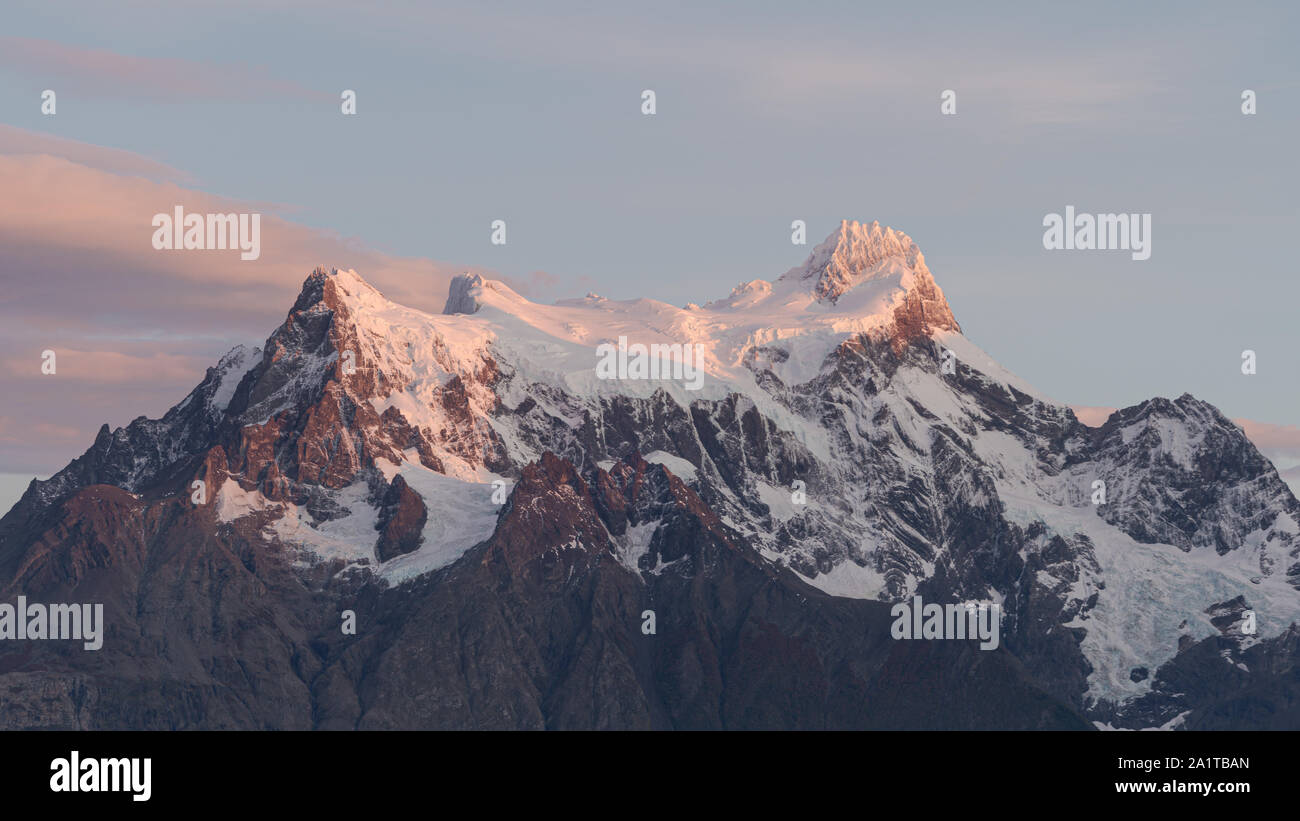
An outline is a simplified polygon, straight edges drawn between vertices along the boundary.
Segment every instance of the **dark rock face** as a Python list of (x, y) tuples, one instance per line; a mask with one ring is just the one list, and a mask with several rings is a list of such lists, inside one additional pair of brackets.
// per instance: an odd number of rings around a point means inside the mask
[(1117, 727), (1133, 729), (1150, 725), (1193, 730), (1251, 729), (1270, 730), (1294, 729), (1300, 719), (1297, 706), (1300, 689), (1296, 673), (1300, 660), (1300, 630), (1294, 625), (1278, 637), (1251, 643), (1239, 635), (1223, 634), (1198, 641), (1187, 640), (1179, 653), (1156, 672), (1150, 692), (1116, 709), (1109, 722)]
[(35, 521), (22, 539), (7, 538), (0, 548), (0, 563), (7, 571), (0, 595), (8, 603), (25, 594), (30, 601), (103, 603), (105, 624), (101, 651), (85, 651), (79, 641), (13, 641), (0, 648), (0, 685), (8, 696), (1, 721), (6, 728), (68, 729), (301, 728), (311, 727), (311, 694), (305, 680), (320, 664), (309, 643), (331, 613), (293, 571), (281, 553), (257, 538), (253, 522), (238, 531), (214, 527), (209, 511), (176, 499), (147, 502), (119, 489), (97, 484), (79, 491)]
[(410, 488), (399, 474), (393, 480), (381, 503), (379, 520), (377, 524), (380, 534), (376, 547), (377, 556), (381, 562), (416, 550), (422, 542), (422, 531), (427, 519), (427, 510), (422, 498)]
[[(634, 458), (581, 477), (571, 464), (550, 455), (524, 471), (494, 537), (448, 570), (381, 595), (368, 605), (383, 627), (342, 652), (331, 686), (356, 690), (357, 704), (321, 725), (334, 727), (577, 728), (769, 728), (1002, 727), (1087, 728), (1079, 714), (1030, 683), (1009, 655), (976, 651), (969, 646), (907, 647), (888, 639), (888, 608), (883, 604), (831, 598), (767, 563), (705, 511), (698, 497), (664, 469)], [(599, 524), (628, 523), (648, 514), (665, 518), (662, 557), (675, 556), (645, 584), (616, 558), (617, 547)], [(946, 685), (968, 690), (976, 711), (941, 695)], [(344, 685), (342, 669), (374, 671)], [(643, 632), (645, 611), (655, 613), (655, 634)]]
[[(1172, 544), (1185, 550), (1209, 546), (1222, 556), (1240, 545), (1242, 533), (1270, 528), (1281, 513), (1295, 513), (1298, 503), (1280, 480), (1273, 481), (1276, 471), (1233, 424), (1211, 405), (1186, 394), (1174, 400), (1154, 399), (1116, 413), (1091, 435), (1090, 450), (1107, 459), (1114, 472), (1143, 476), (1140, 484), (1119, 479), (1123, 500), (1103, 508), (1104, 517), (1140, 542)], [(1181, 459), (1163, 446), (1162, 431), (1187, 430), (1199, 439)], [(1292, 552), (1300, 545), (1292, 533), (1273, 533), (1281, 553)], [(1293, 565), (1284, 569), (1294, 585), (1300, 581), (1300, 569)], [(1125, 431), (1141, 430), (1125, 442)]]
[[(452, 351), (442, 338), (391, 344), (361, 321), (365, 283), (318, 269), (263, 350), (234, 350), (167, 416), (100, 432), (89, 451), (47, 482), (36, 482), (0, 524), (0, 599), (104, 603), (107, 628), (100, 652), (63, 642), (0, 642), (1, 726), (77, 728), (944, 728), (1297, 727), (1298, 628), (1257, 636), (1242, 633), (1248, 612), (1269, 600), (1249, 589), (1198, 603), (1166, 643), (1179, 648), (1102, 670), (1087, 641), (1110, 628), (1130, 580), (1112, 570), (1116, 552), (1162, 545), (1229, 558), (1249, 549), (1258, 579), (1300, 585), (1300, 544), (1285, 522), (1300, 519), (1300, 504), (1239, 430), (1212, 407), (1187, 395), (1120, 410), (1096, 430), (975, 361), (939, 371), (957, 323), (927, 271), (894, 309), (892, 324), (844, 341), (809, 383), (787, 386), (768, 365), (789, 355), (779, 347), (752, 349), (746, 361), (764, 395), (676, 401), (670, 395), (577, 397), (554, 385), (527, 384), (507, 359)], [(416, 461), (435, 473), (486, 471), (515, 480), (488, 536), (441, 569), (390, 585), (381, 565), (420, 551), (428, 528), (451, 527), (447, 506), (378, 466)], [(934, 602), (999, 600), (1003, 616), (999, 649), (981, 652), (972, 641), (893, 641), (891, 603), (918, 594)], [(832, 303), (851, 283), (915, 248), (903, 235), (849, 230), (798, 271)], [(291, 506), (309, 534), (367, 513), (359, 560), (303, 558), (276, 527)], [(404, 402), (417, 360), (447, 374), (423, 401), (432, 416), (414, 419)], [(1120, 696), (1094, 687), (1101, 673), (1134, 686)], [(468, 278), (449, 312), (473, 312)], [(191, 482), (203, 481), (211, 505), (191, 502)], [(357, 634), (340, 632), (343, 610), (356, 612)], [(1090, 504), (1095, 480), (1105, 484), (1106, 503)], [(343, 493), (368, 484), (364, 502)]]
[[(19, 563), (25, 569), (4, 592), (69, 601), (104, 599), (109, 627), (103, 651), (94, 655), (49, 642), (0, 655), (0, 679), (10, 700), (5, 726), (80, 728), (788, 728), (989, 727), (1086, 728), (1083, 717), (1029, 680), (1010, 653), (982, 653), (966, 643), (906, 646), (888, 639), (889, 610), (885, 604), (829, 597), (763, 560), (669, 471), (635, 458), (583, 477), (570, 463), (550, 454), (523, 472), (492, 538), (443, 571), (390, 590), (329, 577), (322, 586), (295, 574), (283, 556), (250, 538), (258, 523), (213, 529), (201, 511), (174, 500), (144, 504), (117, 488), (89, 487), (52, 513), (55, 530), (41, 533)], [(653, 550), (658, 569), (648, 585), (619, 561), (609, 527), (652, 516), (663, 522)], [(354, 608), (361, 628), (357, 637), (340, 635), (337, 613)], [(646, 610), (656, 613), (655, 633), (642, 632)], [(955, 702), (947, 686), (967, 693)]]

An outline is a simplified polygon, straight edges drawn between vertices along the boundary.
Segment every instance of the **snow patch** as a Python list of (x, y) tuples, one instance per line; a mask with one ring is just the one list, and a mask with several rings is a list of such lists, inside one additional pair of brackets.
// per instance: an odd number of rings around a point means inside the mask
[(491, 537), (495, 529), (501, 506), (492, 501), (494, 490), (491, 482), (481, 483), (452, 478), (409, 462), (400, 466), (400, 473), (408, 485), (422, 497), (428, 514), (422, 534), (424, 540), (417, 550), (385, 562), (380, 569), (380, 577), (394, 584), (429, 573), (452, 564), (471, 548)]
[(696, 467), (684, 458), (662, 451), (655, 451), (644, 455), (645, 462), (662, 465), (679, 478), (688, 483), (696, 482), (697, 474)]

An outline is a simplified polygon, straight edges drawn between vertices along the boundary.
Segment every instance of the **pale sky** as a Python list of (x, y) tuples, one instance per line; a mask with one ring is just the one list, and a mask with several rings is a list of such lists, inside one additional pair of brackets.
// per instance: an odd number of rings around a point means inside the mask
[[(161, 414), (203, 377), (203, 369), (236, 343), (259, 344), (285, 315), (301, 281), (316, 264), (354, 267), (395, 299), (438, 310), (449, 274), (468, 268), (506, 279), (540, 302), (594, 291), (611, 298), (652, 297), (681, 305), (723, 297), (739, 281), (780, 276), (844, 219), (878, 220), (914, 237), (969, 338), (1048, 395), (1068, 404), (1113, 407), (1189, 391), (1233, 416), (1286, 427), (1300, 424), (1295, 146), (1300, 143), (1300, 14), (1294, 4), (1093, 4), (1056, 9), (960, 3), (872, 8), (860, 2), (749, 3), (710, 10), (695, 4), (497, 4), (228, 2), (203, 10), (187, 2), (10, 3), (0, 24), (0, 449), (0, 473), (48, 475), (89, 446), (99, 425)], [(268, 216), (262, 260), (254, 264), (206, 254), (160, 255), (149, 249), (148, 216), (177, 202), (253, 204)], [(1042, 218), (1071, 204), (1081, 211), (1151, 213), (1152, 257), (1139, 263), (1123, 252), (1046, 252)], [(57, 383), (41, 380), (34, 354), (49, 346), (85, 354)], [(790, 245), (791, 220), (807, 221), (810, 246)], [(508, 245), (489, 244), (491, 220), (507, 220)], [(341, 90), (356, 90), (358, 115), (340, 115)], [(1241, 351), (1257, 351), (1258, 373), (1240, 373)], [(57, 91), (57, 114), (41, 115), (42, 90)], [(657, 92), (657, 114), (641, 115), (642, 90)], [(940, 114), (942, 90), (956, 91), (957, 114)], [(1258, 114), (1241, 114), (1242, 90), (1256, 91)]]

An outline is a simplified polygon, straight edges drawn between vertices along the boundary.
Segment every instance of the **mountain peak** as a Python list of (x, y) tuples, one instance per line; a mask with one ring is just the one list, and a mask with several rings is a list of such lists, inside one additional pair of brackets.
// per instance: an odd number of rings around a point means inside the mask
[(815, 248), (803, 264), (787, 272), (780, 279), (806, 281), (819, 301), (834, 303), (846, 292), (883, 269), (888, 261), (896, 260), (903, 266), (928, 276), (923, 257), (915, 242), (906, 234), (874, 221), (868, 224), (842, 219), (840, 226)]
[(892, 316), (895, 326), (895, 339), (902, 340), (924, 337), (937, 330), (961, 331), (942, 292), (934, 280), (917, 245), (907, 234), (874, 221), (868, 224), (842, 219), (840, 226), (815, 248), (804, 263), (781, 276), (777, 282), (793, 283), (823, 305), (850, 310), (879, 289), (875, 286), (887, 286), (899, 289)]
[(293, 311), (304, 311), (323, 301), (328, 307), (336, 307), (341, 301), (367, 301), (375, 297), (383, 299), (382, 293), (359, 275), (355, 270), (332, 267), (317, 266), (305, 280), (299, 295), (293, 307)]

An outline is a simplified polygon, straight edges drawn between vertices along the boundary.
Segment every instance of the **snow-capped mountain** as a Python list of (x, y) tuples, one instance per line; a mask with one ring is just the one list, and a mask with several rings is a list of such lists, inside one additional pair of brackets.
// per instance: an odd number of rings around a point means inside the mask
[[(500, 282), (467, 275), (454, 280), (441, 316), (395, 305), (353, 271), (314, 270), (285, 320), (260, 349), (234, 349), (165, 417), (101, 432), (89, 451), (47, 482), (36, 482), (0, 524), (0, 576), (9, 591), (99, 592), (109, 598), (112, 673), (97, 672), (75, 653), (4, 666), (11, 691), (42, 688), (14, 726), (137, 726), (1082, 727), (1300, 726), (1294, 681), (1300, 627), (1300, 504), (1272, 466), (1217, 409), (1188, 395), (1124, 408), (1093, 429), (1001, 367), (966, 339), (916, 244), (901, 231), (846, 221), (801, 264), (773, 281), (754, 280), (703, 306), (596, 297), (535, 305)], [(997, 602), (1004, 613), (1001, 649), (987, 655), (960, 643), (892, 642), (888, 607), (917, 593), (932, 601)], [(609, 379), (597, 367), (602, 349), (700, 345), (703, 379)], [(358, 635), (339, 635), (339, 610), (358, 613)], [(182, 706), (143, 710), (169, 692)], [(656, 632), (642, 632), (644, 611), (655, 611)]]

